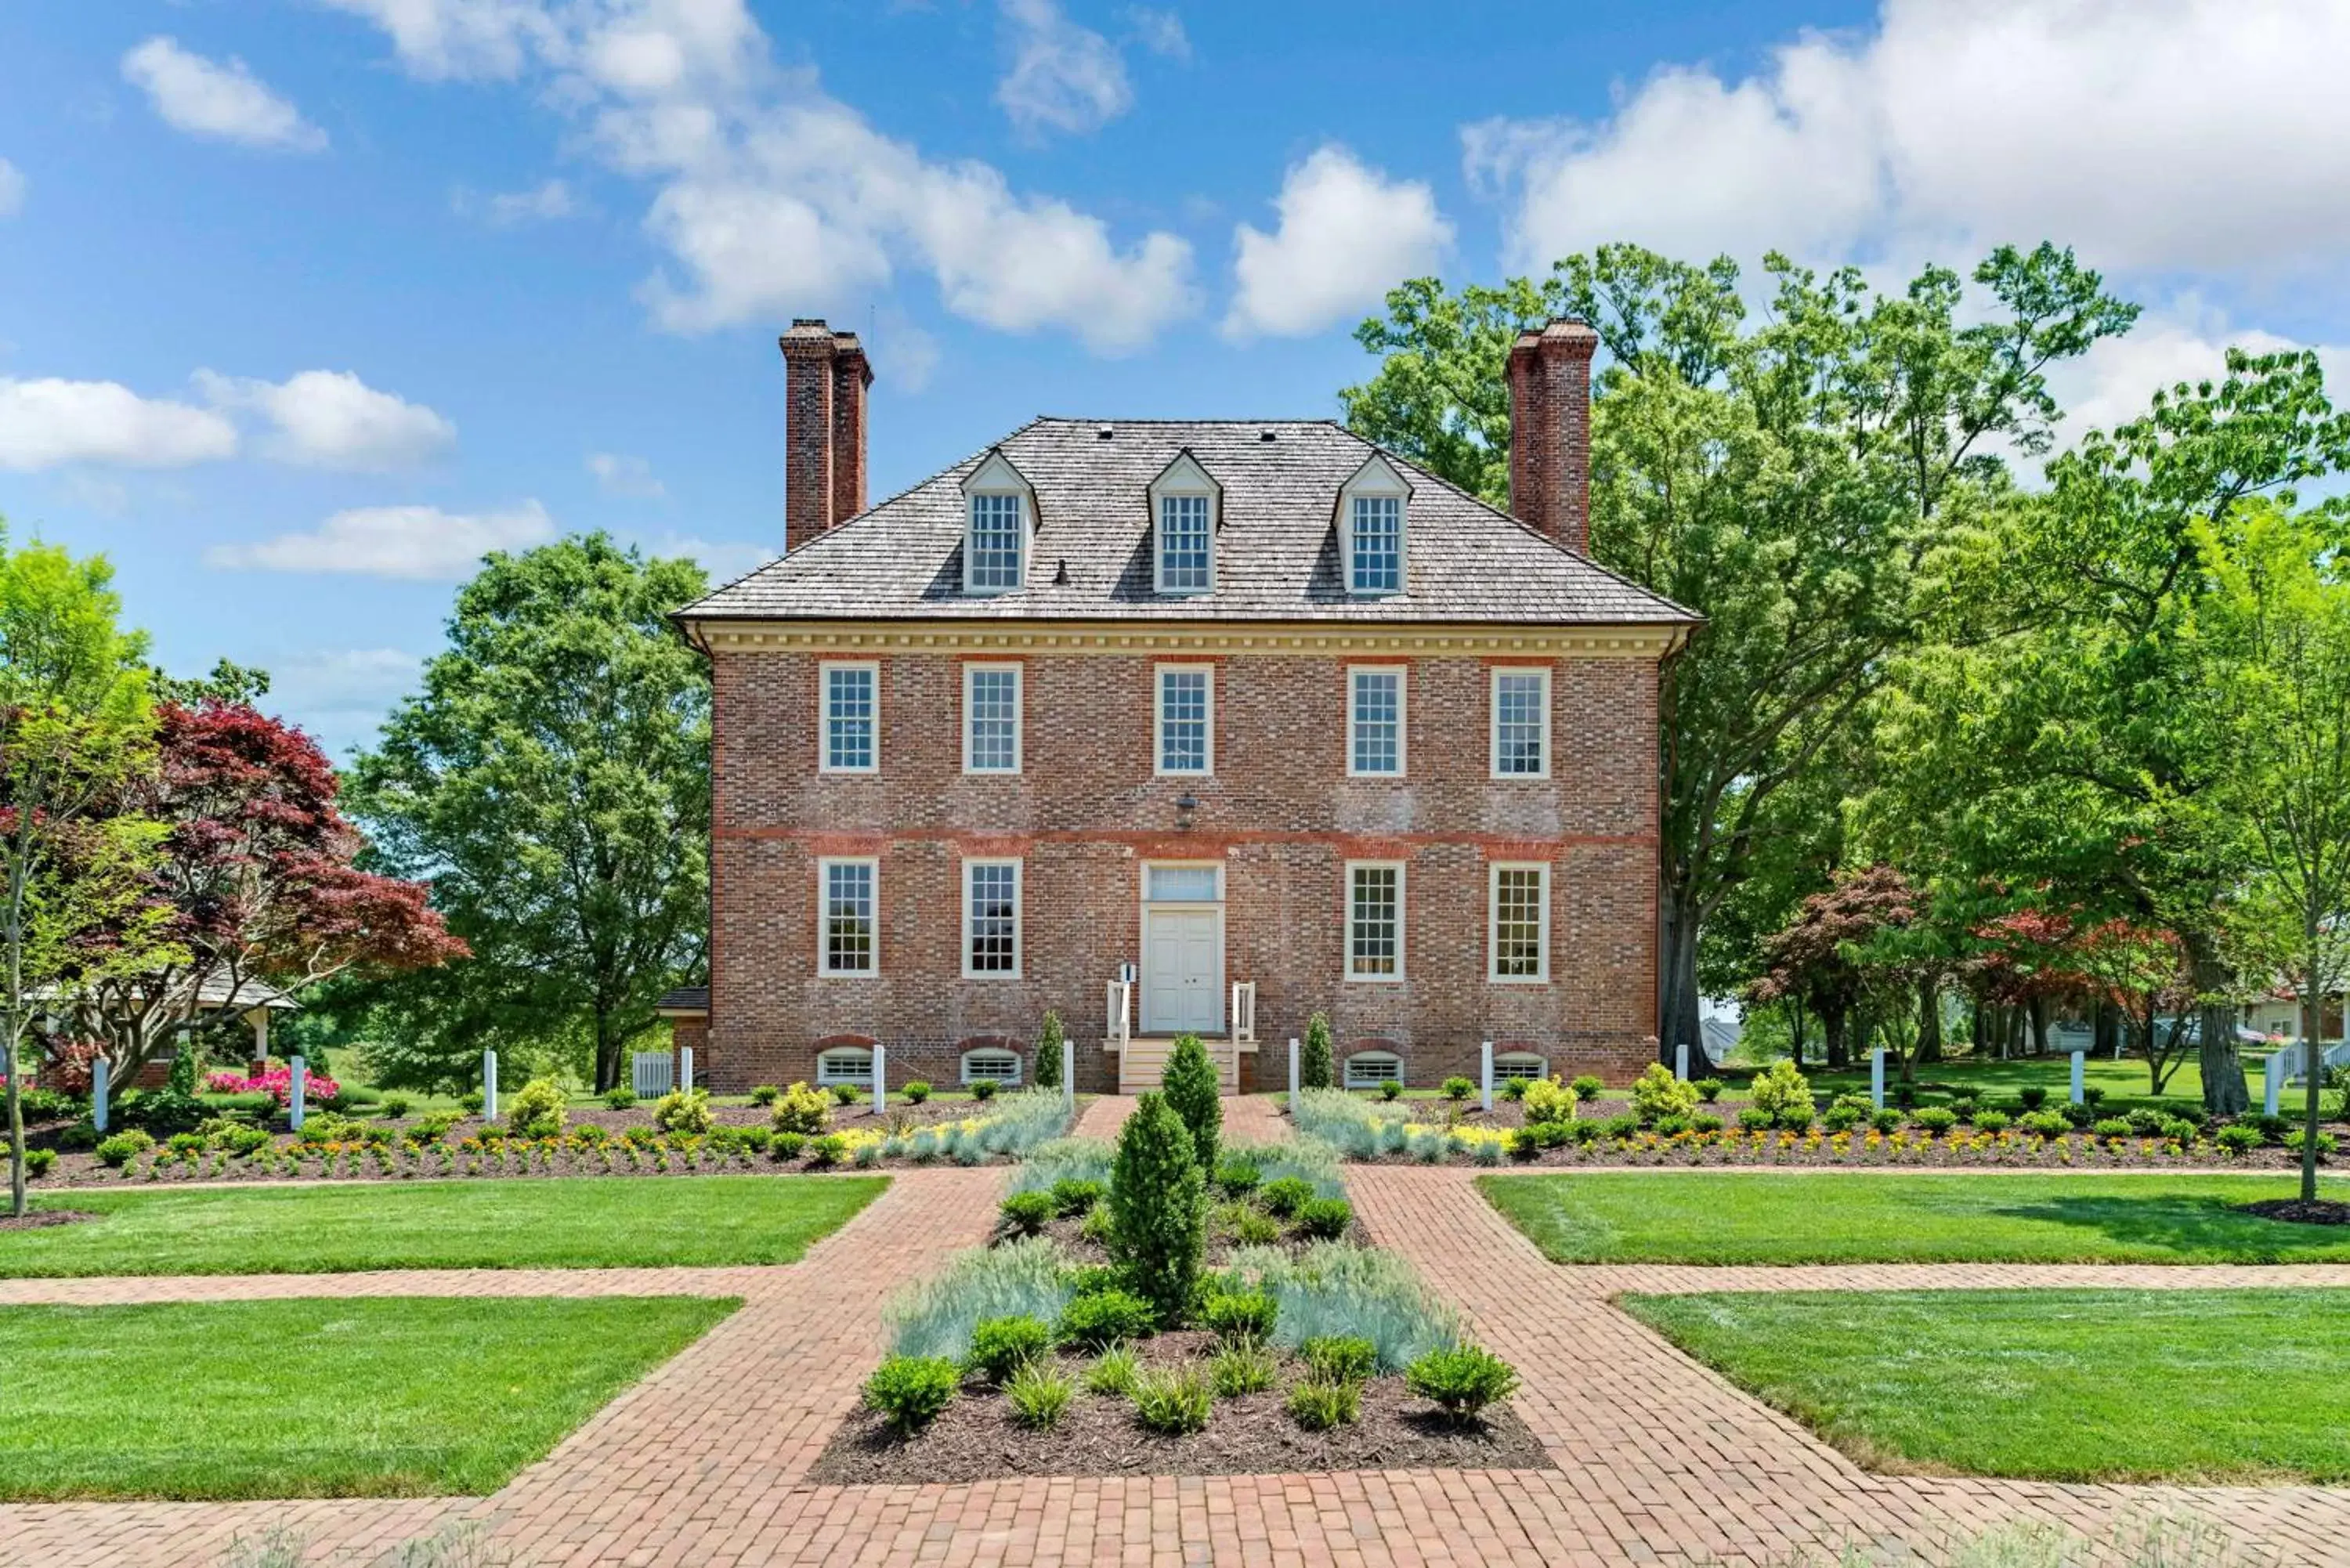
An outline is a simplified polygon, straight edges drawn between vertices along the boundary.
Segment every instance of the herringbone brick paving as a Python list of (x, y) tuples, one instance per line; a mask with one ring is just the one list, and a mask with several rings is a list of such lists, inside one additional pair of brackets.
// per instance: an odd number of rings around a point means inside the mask
[[(993, 1170), (908, 1170), (855, 1220), (788, 1268), (0, 1282), (0, 1302), (219, 1299), (335, 1294), (687, 1293), (743, 1294), (744, 1309), (611, 1405), (494, 1499), (319, 1501), (282, 1504), (72, 1504), (0, 1507), (0, 1559), (60, 1568), (210, 1568), (232, 1532), (283, 1524), (306, 1532), (317, 1563), (380, 1562), (391, 1544), (457, 1518), (474, 1521), (523, 1568), (578, 1564), (938, 1564), (1227, 1563), (1305, 1568), (1495, 1563), (1770, 1563), (1851, 1542), (1935, 1540), (1941, 1531), (2030, 1517), (2095, 1532), (2124, 1515), (2202, 1515), (2293, 1563), (2350, 1562), (2350, 1493), (2311, 1489), (2090, 1487), (1873, 1475), (1691, 1362), (1608, 1303), (1620, 1291), (2070, 1285), (2350, 1285), (2350, 1268), (2251, 1269), (1920, 1266), (1783, 1269), (1567, 1268), (1550, 1264), (1476, 1195), (1467, 1169), (1383, 1167), (1351, 1171), (1352, 1193), (1375, 1239), (1409, 1255), (1525, 1377), (1516, 1407), (1550, 1449), (1556, 1469), (1513, 1472), (1371, 1472), (1254, 1477), (1013, 1480), (962, 1486), (811, 1487), (801, 1480), (880, 1347), (879, 1308), (889, 1294), (985, 1234), (1003, 1174)], [(1281, 1136), (1286, 1127), (1267, 1100), (1228, 1100), (1227, 1136), (1240, 1142)], [(1088, 1109), (1081, 1131), (1106, 1136), (1132, 1103), (1106, 1097)]]

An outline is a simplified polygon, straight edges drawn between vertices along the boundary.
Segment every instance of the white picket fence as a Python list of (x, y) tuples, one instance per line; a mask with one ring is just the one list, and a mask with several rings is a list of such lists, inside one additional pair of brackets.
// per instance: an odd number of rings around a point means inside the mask
[(634, 1091), (640, 1099), (658, 1098), (671, 1092), (675, 1085), (674, 1059), (670, 1052), (639, 1052), (632, 1054), (632, 1079)]

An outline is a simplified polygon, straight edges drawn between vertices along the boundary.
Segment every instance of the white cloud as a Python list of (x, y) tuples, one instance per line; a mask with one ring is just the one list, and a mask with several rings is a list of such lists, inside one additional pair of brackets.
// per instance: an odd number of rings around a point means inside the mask
[(5, 158), (0, 158), (0, 218), (13, 216), (21, 210), (28, 186), (26, 179), (14, 164)]
[(2051, 390), (2067, 415), (2058, 429), (2059, 441), (2070, 444), (2093, 429), (2106, 431), (2146, 414), (2153, 393), (2180, 384), (2219, 379), (2225, 372), (2225, 351), (2232, 347), (2261, 354), (2314, 347), (2337, 401), (2350, 383), (2350, 347), (2300, 343), (2262, 329), (2231, 325), (2226, 314), (2193, 295), (2177, 296), (2145, 312), (2128, 334), (2101, 340), (2081, 357), (2051, 369)]
[(1668, 67), (1627, 92), (1606, 120), (1487, 121), (1462, 133), (1470, 177), (1510, 198), (1506, 252), (1512, 265), (1534, 267), (1601, 241), (1627, 239), (1693, 255), (1783, 248), (1810, 259), (2056, 237), (2107, 268), (2280, 270), (2336, 265), (2350, 239), (2350, 203), (2317, 196), (2350, 189), (2350, 95), (2340, 91), (2338, 62), (2350, 56), (2350, 7), (2290, 0), (1884, 0), (1876, 30), (1858, 35), (1804, 35), (1777, 49), (1765, 69), (1731, 80), (1704, 67)]
[(294, 105), (255, 78), (241, 59), (232, 57), (224, 65), (182, 48), (175, 39), (159, 34), (134, 47), (121, 60), (123, 78), (145, 90), (156, 113), (170, 126), (185, 132), (259, 147), (309, 152), (324, 150), (328, 140), (323, 130), (305, 120)]
[(1136, 5), (1128, 8), (1125, 15), (1138, 39), (1153, 53), (1180, 61), (1189, 61), (1191, 57), (1191, 47), (1181, 19), (1175, 12)]
[(1132, 107), (1133, 95), (1120, 54), (1103, 35), (1069, 20), (1056, 0), (999, 0), (1012, 64), (996, 86), (996, 99), (1018, 130), (1034, 137), (1050, 131), (1082, 133), (1097, 129)]
[(359, 472), (380, 472), (414, 467), (454, 442), (455, 425), (432, 409), (367, 386), (355, 373), (317, 369), (300, 372), (282, 383), (224, 377), (207, 370), (197, 371), (196, 381), (217, 407), (255, 410), (276, 428), (264, 447), (268, 456), (297, 465)]
[(607, 452), (595, 452), (587, 457), (586, 466), (604, 493), (616, 496), (640, 499), (659, 499), (665, 495), (665, 487), (653, 474), (647, 461), (641, 457)]
[(811, 71), (781, 71), (769, 61), (767, 40), (740, 0), (607, 0), (599, 5), (554, 7), (499, 0), (328, 0), (383, 26), (403, 62), (419, 75), (514, 76), (533, 68), (552, 77), (546, 97), (582, 119), (592, 146), (612, 168), (657, 186), (645, 226), (674, 261), (642, 291), (660, 322), (674, 330), (696, 332), (785, 314), (857, 308), (890, 286), (901, 266), (929, 271), (951, 311), (1006, 332), (1066, 329), (1102, 353), (1131, 349), (1197, 307), (1189, 244), (1161, 231), (1121, 248), (1104, 222), (1055, 199), (1014, 192), (998, 170), (978, 161), (940, 161), (875, 130), (859, 113), (820, 90)]
[(1235, 231), (1237, 293), (1223, 325), (1228, 336), (1301, 336), (1316, 332), (1376, 303), (1399, 279), (1430, 270), (1453, 237), (1453, 226), (1440, 214), (1430, 186), (1421, 182), (1393, 181), (1359, 162), (1347, 149), (1331, 143), (1289, 169), (1275, 203), (1281, 221), (1271, 235), (1243, 223)]
[(215, 411), (168, 400), (144, 398), (117, 382), (0, 379), (0, 470), (34, 471), (69, 463), (87, 462), (143, 467), (174, 467), (234, 456), (239, 441), (234, 425)]
[(452, 208), (459, 216), (478, 216), (494, 226), (505, 227), (529, 223), (553, 221), (574, 215), (581, 210), (579, 200), (567, 182), (552, 177), (535, 187), (517, 192), (481, 193), (461, 187), (452, 194)]
[(301, 573), (357, 575), (412, 581), (451, 581), (469, 576), (481, 556), (493, 550), (520, 550), (549, 541), (556, 532), (551, 518), (538, 501), (531, 500), (499, 513), (452, 514), (430, 505), (400, 505), (350, 509), (331, 514), (315, 532), (287, 534), (250, 545), (221, 545), (206, 550), (205, 563), (213, 567)]

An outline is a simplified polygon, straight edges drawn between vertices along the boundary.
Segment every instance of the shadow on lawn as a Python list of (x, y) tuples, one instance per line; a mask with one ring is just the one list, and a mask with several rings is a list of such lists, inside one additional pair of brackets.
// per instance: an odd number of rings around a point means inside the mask
[(2272, 1263), (2301, 1262), (2350, 1262), (2350, 1249), (2341, 1230), (2268, 1220), (2237, 1210), (2229, 1199), (2217, 1197), (2167, 1197), (2085, 1196), (2002, 1205), (1985, 1211), (1998, 1217), (2064, 1225), (2097, 1231), (2116, 1244), (2176, 1260)]

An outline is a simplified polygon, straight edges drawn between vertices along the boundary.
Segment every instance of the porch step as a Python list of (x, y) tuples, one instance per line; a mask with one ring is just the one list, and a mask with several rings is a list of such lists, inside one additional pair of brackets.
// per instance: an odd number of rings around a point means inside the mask
[[(1175, 1047), (1175, 1036), (1138, 1036), (1131, 1038), (1119, 1054), (1118, 1093), (1128, 1096), (1163, 1087), (1164, 1068)], [(1205, 1041), (1211, 1058), (1218, 1064), (1222, 1092), (1227, 1096), (1238, 1094), (1237, 1056), (1227, 1040), (1212, 1039)]]

